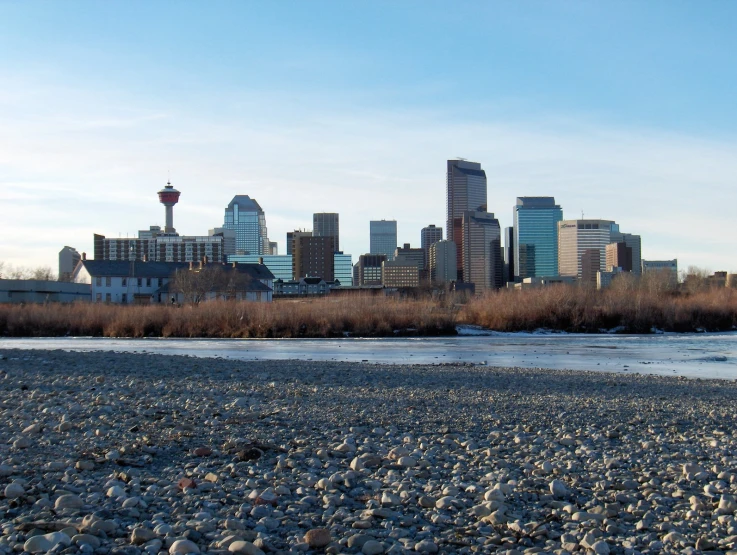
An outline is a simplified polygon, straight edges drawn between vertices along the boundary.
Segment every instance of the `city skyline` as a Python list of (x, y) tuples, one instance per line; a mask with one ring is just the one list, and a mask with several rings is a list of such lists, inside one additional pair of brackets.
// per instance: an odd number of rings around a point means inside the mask
[[(737, 8), (727, 4), (699, 8), (678, 1), (664, 6), (632, 4), (540, 5), (535, 16), (523, 7), (469, 3), (460, 15), (436, 5), (375, 3), (351, 9), (328, 1), (317, 7), (231, 4), (232, 11), (193, 5), (175, 11), (170, 3), (115, 5), (77, 3), (51, 4), (32, 1), (0, 5), (0, 49), (17, 53), (0, 61), (7, 86), (0, 93), (0, 198), (4, 207), (0, 259), (16, 266), (53, 266), (64, 244), (92, 254), (92, 234), (135, 237), (137, 230), (166, 223), (154, 194), (169, 180), (181, 194), (174, 225), (181, 235), (203, 235), (222, 224), (223, 207), (237, 194), (257, 199), (266, 214), (270, 239), (284, 252), (286, 231), (311, 228), (313, 212), (335, 212), (341, 215), (341, 249), (355, 258), (369, 251), (369, 220), (397, 219), (397, 244), (420, 246), (420, 229), (430, 224), (445, 227), (445, 161), (462, 156), (481, 164), (488, 177), (488, 208), (507, 228), (517, 196), (554, 196), (566, 219), (609, 219), (642, 236), (642, 259), (678, 259), (681, 269), (693, 264), (715, 270), (737, 271), (734, 248), (737, 160), (733, 85), (737, 77), (724, 72), (737, 40), (728, 30)], [(449, 20), (463, 23), (468, 41), (432, 43)], [(472, 71), (478, 79), (471, 88), (455, 80), (457, 74)]]

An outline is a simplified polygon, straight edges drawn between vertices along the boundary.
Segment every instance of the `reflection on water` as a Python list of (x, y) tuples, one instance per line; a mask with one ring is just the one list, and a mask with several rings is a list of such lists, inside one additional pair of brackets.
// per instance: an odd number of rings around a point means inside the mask
[(711, 334), (609, 335), (596, 336), (572, 334), (475, 334), (450, 338), (324, 339), (239, 340), (201, 339), (10, 338), (0, 338), (0, 349), (60, 349), (78, 351), (114, 351), (229, 358), (242, 360), (289, 359), (414, 364), (465, 362), (495, 366), (512, 366), (642, 373), (709, 378), (737, 379), (737, 332)]

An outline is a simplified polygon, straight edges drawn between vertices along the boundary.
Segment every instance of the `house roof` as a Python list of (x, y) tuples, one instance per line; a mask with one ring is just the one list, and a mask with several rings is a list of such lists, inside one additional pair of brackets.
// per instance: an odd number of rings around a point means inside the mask
[[(234, 292), (267, 292), (272, 291), (272, 289), (257, 279), (252, 279), (247, 282), (239, 285), (234, 288)], [(156, 293), (167, 294), (171, 291), (170, 287), (172, 282), (167, 282), (156, 291)], [(211, 287), (208, 292), (221, 292), (215, 287)]]
[[(92, 277), (138, 277), (151, 278), (156, 277), (161, 278), (170, 277), (178, 270), (189, 270), (189, 262), (152, 262), (134, 261), (83, 260), (78, 263), (83, 266)], [(208, 266), (220, 267), (227, 271), (236, 271), (247, 275), (256, 280), (273, 280), (274, 276), (264, 264), (239, 263), (234, 266), (230, 265), (213, 263)]]

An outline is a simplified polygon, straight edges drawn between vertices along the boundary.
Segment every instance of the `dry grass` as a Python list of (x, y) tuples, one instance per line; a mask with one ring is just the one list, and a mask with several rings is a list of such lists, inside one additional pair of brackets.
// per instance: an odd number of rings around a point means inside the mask
[(616, 328), (628, 333), (649, 333), (654, 329), (682, 332), (701, 330), (714, 331), (733, 330), (737, 325), (737, 290), (725, 288), (680, 293), (624, 283), (603, 292), (576, 286), (558, 286), (520, 291), (503, 290), (470, 300), (458, 312), (442, 303), (429, 300), (402, 300), (382, 297), (330, 298), (268, 303), (231, 302), (219, 301), (179, 307), (162, 305), (144, 306), (124, 306), (82, 303), (69, 305), (0, 305), (0, 335), (21, 337), (60, 336), (257, 338), (292, 338), (341, 337), (347, 334), (364, 337), (382, 337), (408, 334), (433, 336), (453, 334), (457, 323), (473, 324), (499, 331), (529, 331), (544, 328), (574, 332), (594, 332)]
[(529, 331), (544, 328), (574, 332), (597, 332), (602, 329), (620, 328), (625, 333), (650, 333), (654, 328), (666, 331), (684, 332), (701, 330), (714, 331), (732, 330), (737, 324), (737, 291), (726, 288), (721, 288), (691, 293), (678, 293), (670, 291), (653, 291), (643, 287), (614, 288), (602, 291), (574, 286), (555, 286), (521, 291), (502, 290), (472, 300), (464, 306), (460, 314), (461, 321), (500, 331)]
[(123, 306), (98, 304), (10, 305), (0, 305), (0, 335), (21, 337), (78, 336), (134, 337), (284, 338), (297, 337), (338, 337), (348, 334), (355, 336), (392, 336), (400, 334), (427, 335), (445, 335), (455, 333), (455, 316), (451, 309), (442, 309), (433, 302), (370, 297), (347, 299), (320, 299), (301, 301), (281, 301), (273, 303), (229, 302), (210, 302), (179, 307), (163, 306)]

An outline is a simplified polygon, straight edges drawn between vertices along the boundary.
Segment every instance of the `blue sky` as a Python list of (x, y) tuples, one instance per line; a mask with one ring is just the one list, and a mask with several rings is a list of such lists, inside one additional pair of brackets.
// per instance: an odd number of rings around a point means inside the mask
[(553, 195), (563, 207), (565, 217), (599, 217), (617, 220), (623, 231), (642, 234), (644, 258), (679, 258), (679, 264), (737, 271), (734, 208), (737, 204), (737, 82), (735, 67), (737, 4), (726, 2), (295, 2), (34, 2), (0, 2), (0, 200), (2, 208), (0, 259), (15, 265), (56, 265), (56, 254), (65, 243), (91, 253), (92, 233), (126, 236), (164, 220), (155, 193), (169, 176), (183, 194), (174, 214), (179, 233), (200, 234), (222, 223), (223, 209), (235, 193), (254, 196), (265, 209), (270, 236), (283, 249), (286, 230), (310, 226), (313, 211), (338, 211), (341, 215), (341, 246), (355, 257), (368, 250), (368, 222), (372, 219), (398, 219), (399, 242), (419, 243), (419, 229), (431, 223), (444, 226), (445, 159), (461, 156), (480, 162), (487, 172), (490, 210), (509, 226), (516, 195)]

